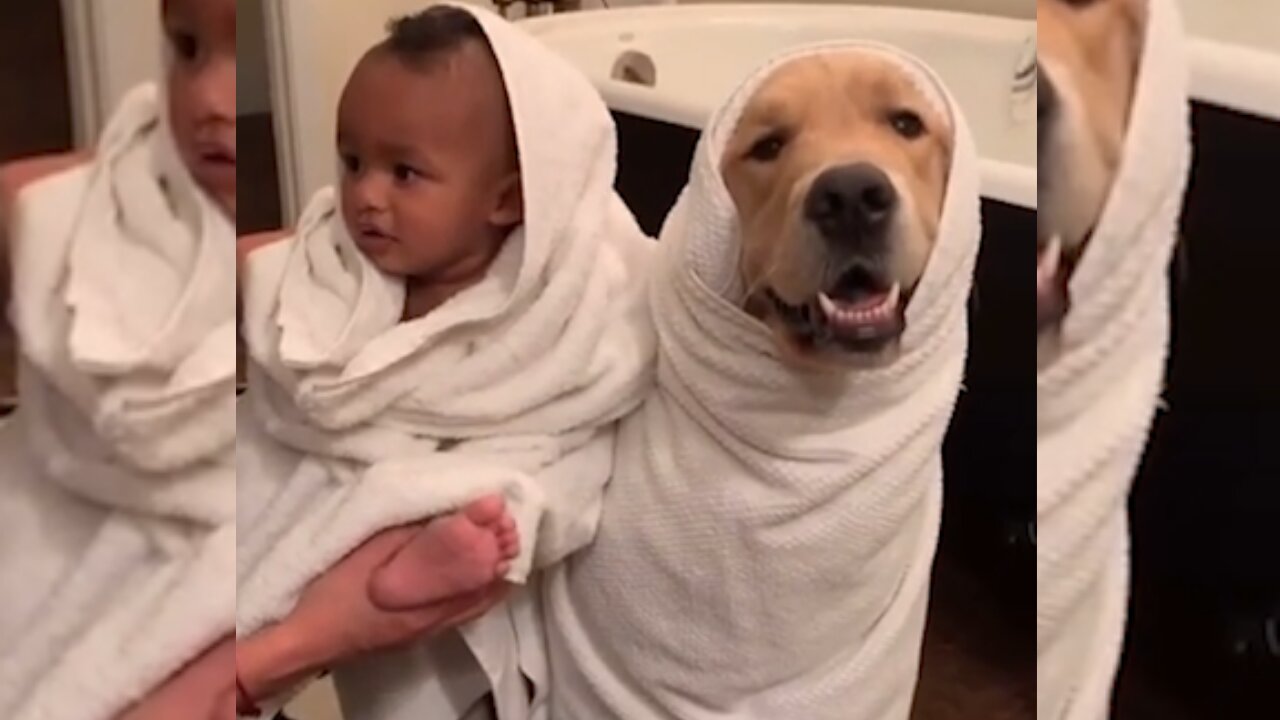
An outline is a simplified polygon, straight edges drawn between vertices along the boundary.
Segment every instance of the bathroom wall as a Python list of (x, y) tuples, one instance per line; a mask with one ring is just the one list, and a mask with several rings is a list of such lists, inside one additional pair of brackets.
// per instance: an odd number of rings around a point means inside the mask
[(1229, 13), (1223, 0), (1180, 0), (1188, 33), (1195, 37), (1248, 46), (1269, 52), (1280, 53), (1280, 3), (1275, 0), (1231, 0)]
[[(999, 15), (1027, 19), (1035, 19), (1035, 0), (799, 0), (799, 2), (829, 4), (869, 4), (929, 8)], [(679, 0), (687, 4), (721, 2), (725, 0)], [(732, 2), (786, 2), (789, 0), (728, 0)], [(645, 0), (631, 0), (626, 4), (643, 4)], [(620, 4), (628, 0), (611, 0), (611, 4)]]
[(161, 25), (158, 4), (133, 0), (125, 2), (104, 2), (100, 0), (61, 0), (67, 36), (67, 51), (76, 139), (79, 145), (89, 144), (97, 137), (108, 116), (126, 92), (140, 82), (158, 79), (163, 55)]

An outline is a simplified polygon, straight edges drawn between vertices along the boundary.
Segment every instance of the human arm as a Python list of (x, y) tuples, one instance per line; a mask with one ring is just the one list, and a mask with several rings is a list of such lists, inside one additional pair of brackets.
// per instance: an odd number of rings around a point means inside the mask
[[(243, 690), (256, 702), (285, 693), (333, 664), (372, 652), (392, 648), (457, 627), (484, 614), (507, 595), (506, 583), (497, 582), (475, 593), (404, 611), (386, 611), (373, 606), (366, 591), (372, 574), (383, 565), (424, 526), (414, 525), (395, 528), (374, 536), (310, 584), (291, 613), (281, 621), (236, 641), (236, 672)], [(430, 573), (429, 567), (418, 571)]]
[(11, 242), (8, 236), (14, 203), (22, 190), (33, 183), (54, 174), (65, 171), (89, 162), (92, 156), (84, 152), (71, 152), (62, 154), (44, 155), (0, 164), (0, 307), (7, 305), (10, 288)]
[(140, 701), (118, 716), (116, 720), (169, 720), (180, 717), (195, 720), (227, 720), (234, 715), (235, 640), (228, 636), (180, 670)]

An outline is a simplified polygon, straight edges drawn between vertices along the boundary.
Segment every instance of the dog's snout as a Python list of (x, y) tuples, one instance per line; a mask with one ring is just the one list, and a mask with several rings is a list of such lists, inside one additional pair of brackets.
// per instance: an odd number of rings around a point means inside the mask
[(1037, 113), (1039, 121), (1048, 120), (1056, 113), (1059, 101), (1057, 91), (1048, 73), (1037, 70)]
[(897, 205), (898, 198), (891, 179), (881, 170), (868, 162), (828, 169), (816, 178), (809, 192), (806, 203), (806, 217), (815, 224), (825, 238), (833, 242), (855, 242), (861, 238), (883, 231)]

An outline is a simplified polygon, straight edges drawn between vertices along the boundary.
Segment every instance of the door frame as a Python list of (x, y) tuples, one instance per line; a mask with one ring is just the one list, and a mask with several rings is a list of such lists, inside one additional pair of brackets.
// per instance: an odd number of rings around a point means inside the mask
[(142, 82), (158, 79), (163, 57), (161, 21), (154, 3), (110, 0), (60, 0), (62, 6), (75, 144), (86, 148), (94, 143), (115, 106), (131, 88)]

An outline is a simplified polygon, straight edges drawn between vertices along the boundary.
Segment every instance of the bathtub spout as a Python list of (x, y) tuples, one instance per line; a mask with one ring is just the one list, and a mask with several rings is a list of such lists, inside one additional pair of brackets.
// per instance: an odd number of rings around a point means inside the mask
[(580, 10), (582, 6), (581, 0), (526, 0), (527, 16), (538, 16), (563, 13), (573, 11)]
[(1015, 65), (1011, 87), (1010, 115), (1015, 124), (1021, 124), (1033, 120), (1038, 90), (1038, 64), (1036, 39), (1033, 34), (1024, 42)]
[(562, 13), (582, 9), (582, 0), (492, 0), (498, 12), (502, 17), (509, 19), (516, 19), (523, 16), (513, 14), (513, 8), (518, 5), (524, 8), (523, 17), (536, 17)]

